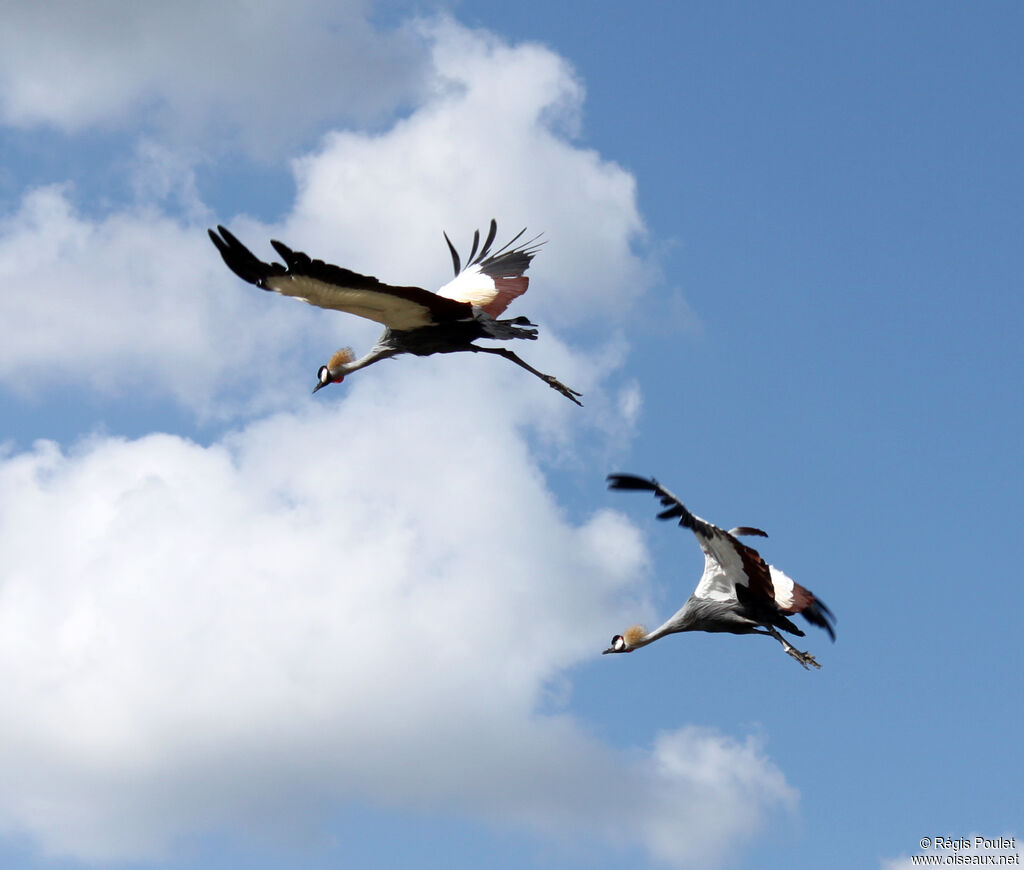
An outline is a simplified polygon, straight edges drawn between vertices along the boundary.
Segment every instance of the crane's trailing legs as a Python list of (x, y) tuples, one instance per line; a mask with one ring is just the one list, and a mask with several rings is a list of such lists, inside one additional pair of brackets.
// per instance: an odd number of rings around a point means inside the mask
[(471, 345), (466, 349), (476, 352), (490, 353), (501, 356), (513, 362), (536, 376), (582, 408), (582, 404), (577, 397), (583, 395), (567, 387), (553, 376), (542, 373), (528, 364), (512, 351), (505, 348), (494, 348)]
[(822, 667), (810, 653), (798, 650), (794, 647), (772, 626), (763, 626), (766, 630), (765, 633), (777, 639), (782, 645), (785, 652), (796, 660), (806, 669), (810, 669), (812, 666), (818, 670)]

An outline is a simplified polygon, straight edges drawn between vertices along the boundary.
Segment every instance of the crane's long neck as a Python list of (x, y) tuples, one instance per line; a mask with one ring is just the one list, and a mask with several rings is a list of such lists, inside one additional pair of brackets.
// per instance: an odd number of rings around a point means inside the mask
[(631, 628), (627, 634), (626, 639), (632, 649), (647, 645), (668, 634), (694, 630), (692, 615), (688, 607), (689, 601), (681, 609), (663, 624), (651, 631), (644, 633)]
[(331, 378), (348, 375), (350, 373), (373, 364), (379, 360), (391, 357), (402, 352), (385, 340), (387, 333), (384, 334), (366, 355), (354, 361), (340, 364), (337, 368), (328, 370)]

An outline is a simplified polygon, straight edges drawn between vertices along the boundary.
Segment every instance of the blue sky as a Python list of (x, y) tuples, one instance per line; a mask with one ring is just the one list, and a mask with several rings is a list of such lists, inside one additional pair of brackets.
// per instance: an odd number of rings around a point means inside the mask
[[(1020, 265), (1024, 163), (1020, 8), (1013, 4), (684, 4), (308, 3), (266, 10), (240, 4), (8, 4), (0, 39), (0, 395), (0, 699), (0, 865), (14, 868), (433, 867), (829, 867), (903, 870), (922, 837), (1021, 836), (1019, 570), (1022, 400)], [(311, 397), (316, 370), (339, 345), (369, 348), (377, 327), (257, 292), (224, 269), (204, 230), (224, 222), (263, 257), (270, 238), (390, 282), (437, 287), (451, 274), (442, 229), (461, 247), (494, 216), (505, 239), (525, 224), (548, 240), (531, 267), (531, 290), (513, 307), (542, 327), (523, 357), (585, 393), (582, 410), (502, 361), (458, 355), (382, 363)], [(654, 499), (604, 489), (608, 471), (655, 475), (709, 521), (766, 528), (761, 554), (823, 598), (838, 617), (836, 644), (812, 627), (801, 642), (824, 666), (809, 674), (762, 638), (680, 634), (627, 656), (600, 657), (611, 636), (635, 622), (658, 624), (690, 594), (703, 562), (692, 535), (656, 521)]]

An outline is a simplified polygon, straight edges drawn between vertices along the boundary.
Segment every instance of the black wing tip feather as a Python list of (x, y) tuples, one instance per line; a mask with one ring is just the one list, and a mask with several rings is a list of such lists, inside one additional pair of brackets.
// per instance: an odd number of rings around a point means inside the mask
[(258, 258), (223, 225), (218, 225), (216, 234), (212, 229), (208, 230), (208, 234), (228, 268), (244, 281), (260, 286), (270, 276), (285, 270), (277, 264), (265, 263)]
[(754, 527), (741, 526), (730, 529), (729, 533), (734, 536), (752, 536), (769, 537), (765, 531)]
[(294, 253), (291, 248), (290, 248), (278, 240), (272, 239), (270, 242), (271, 245), (285, 261), (287, 263), (290, 258), (294, 257)]
[(472, 262), (479, 246), (480, 238), (480, 233), (478, 229), (474, 230), (473, 241), (470, 253), (467, 258), (468, 262)]
[[(228, 261), (230, 248), (226, 241), (212, 229), (208, 229), (208, 234), (210, 239), (226, 263), (230, 266), (229, 259)], [(220, 230), (224, 229), (219, 227)]]
[(248, 250), (225, 226), (218, 224), (215, 232), (213, 229), (208, 229), (208, 236), (221, 254), (226, 259), (234, 252), (245, 252), (253, 256)]
[(497, 269), (500, 274), (491, 277), (503, 277), (507, 275), (521, 275), (528, 268), (533, 257), (544, 243), (540, 234), (515, 248), (516, 242), (527, 232), (525, 227), (498, 250), (491, 252), (497, 233), (497, 221), (493, 217), (490, 221), (488, 233), (481, 247), (480, 242), (480, 231), (475, 229), (472, 245), (464, 266), (461, 258), (447, 233), (442, 232), (452, 259), (454, 275), (457, 277), (466, 268), (478, 266), (489, 275), (491, 270)]
[(832, 642), (835, 642), (836, 636), (833, 624), (836, 620), (830, 609), (821, 601), (816, 598), (810, 605), (801, 611), (802, 615), (812, 624), (824, 629), (829, 635)]
[(653, 492), (655, 496), (666, 509), (657, 514), (657, 518), (663, 520), (679, 518), (679, 525), (707, 538), (711, 538), (723, 532), (714, 525), (692, 514), (682, 501), (664, 487), (654, 478), (643, 478), (636, 475), (623, 473), (614, 473), (607, 476), (610, 489), (615, 489)]
[(682, 502), (666, 489), (654, 478), (649, 479), (626, 473), (615, 473), (607, 476), (610, 489), (618, 489), (630, 491), (652, 491), (666, 509), (657, 514), (658, 519), (667, 520), (679, 517), (681, 525), (692, 527), (694, 519)]
[[(481, 262), (488, 254), (497, 232), (497, 222), (493, 217), (490, 222), (488, 234), (482, 248), (480, 248), (480, 229), (475, 230), (471, 249), (466, 261), (466, 268)], [(457, 277), (462, 272), (462, 265), (461, 258), (446, 231), (443, 231), (443, 236), (447, 244), (452, 258), (454, 275)], [(477, 253), (479, 247), (479, 256)]]
[(445, 231), (443, 233), (444, 238), (448, 246), (453, 262), (454, 273), (456, 277), (460, 274), (461, 268), (461, 261), (458, 252)]
[(609, 489), (636, 490), (652, 491), (656, 492), (661, 488), (655, 478), (648, 479), (626, 473), (613, 473), (608, 475), (606, 479), (609, 483)]
[(299, 251), (295, 251), (283, 243), (277, 240), (271, 240), (271, 245), (284, 261), (288, 271), (297, 274), (308, 274), (312, 275), (325, 274), (332, 270), (342, 271), (341, 267), (331, 266), (320, 260), (314, 260), (304, 253)]
[(497, 231), (497, 224), (496, 219), (492, 218), (490, 222), (488, 235), (487, 236), (483, 247), (481, 250), (481, 259), (488, 252), (496, 237)]
[(224, 225), (218, 224), (216, 228), (216, 232), (212, 229), (208, 229), (208, 233), (213, 241), (219, 248), (223, 245), (230, 245), (233, 243), (237, 245), (241, 244), (238, 240)]

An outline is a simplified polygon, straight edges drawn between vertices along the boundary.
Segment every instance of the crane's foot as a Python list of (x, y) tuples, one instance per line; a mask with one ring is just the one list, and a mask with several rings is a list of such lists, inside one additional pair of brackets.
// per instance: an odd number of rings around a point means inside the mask
[(582, 404), (577, 397), (582, 395), (582, 394), (567, 387), (554, 377), (549, 375), (542, 375), (542, 378), (553, 388), (582, 408)]
[(794, 658), (806, 669), (813, 667), (820, 670), (821, 666), (811, 654), (807, 652), (800, 651), (787, 643), (784, 647), (787, 654)]

